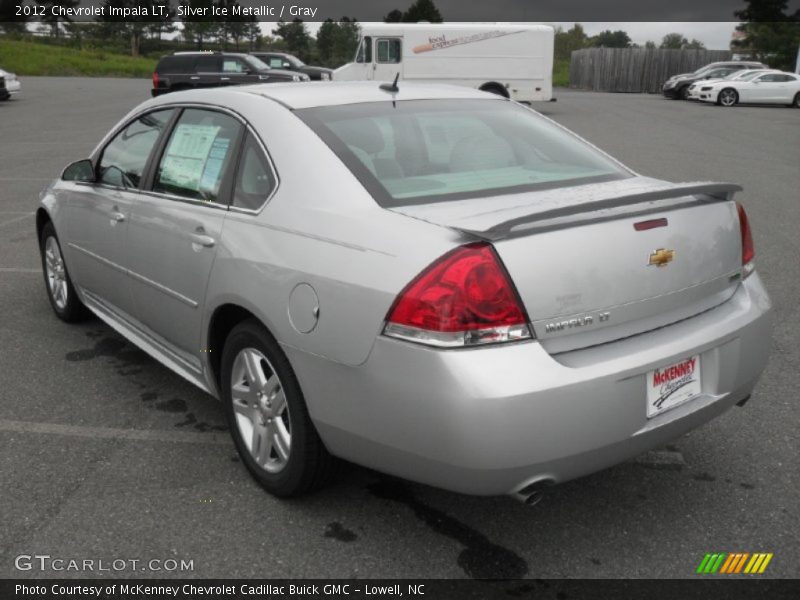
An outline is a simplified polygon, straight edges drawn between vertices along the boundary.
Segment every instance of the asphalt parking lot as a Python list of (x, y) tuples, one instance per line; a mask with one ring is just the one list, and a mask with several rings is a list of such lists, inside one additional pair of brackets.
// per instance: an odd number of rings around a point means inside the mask
[(533, 577), (691, 577), (706, 552), (773, 552), (766, 577), (800, 577), (800, 436), (797, 429), (800, 375), (800, 110), (777, 107), (719, 107), (664, 100), (660, 97), (557, 91), (558, 102), (536, 107), (642, 173), (674, 181), (713, 180), (739, 182), (754, 230), (758, 268), (776, 305), (772, 359), (751, 401), (664, 448), (595, 475), (560, 485), (532, 509), (507, 498), (467, 497), (392, 479), (358, 467), (348, 468), (337, 483), (312, 497), (280, 502), (266, 494), (251, 480), (236, 456), (218, 403), (125, 342), (98, 320), (71, 327), (54, 318), (44, 292), (33, 218), (41, 188), (69, 162), (86, 156), (106, 131), (149, 92), (149, 81), (72, 78), (23, 78), (23, 96), (0, 105), (0, 542), (0, 577), (99, 576), (110, 574), (15, 570), (15, 557), (21, 554), (45, 554), (61, 558), (193, 560), (192, 572), (121, 571), (117, 576), (274, 577)]

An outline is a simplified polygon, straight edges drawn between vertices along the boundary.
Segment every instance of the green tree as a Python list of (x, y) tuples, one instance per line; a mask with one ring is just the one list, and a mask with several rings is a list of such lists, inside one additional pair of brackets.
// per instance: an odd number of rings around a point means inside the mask
[(394, 9), (384, 16), (384, 22), (389, 23), (400, 23), (403, 19), (403, 12), (397, 9)]
[[(102, 4), (105, 8), (104, 15), (96, 18), (100, 25), (98, 29), (101, 35), (107, 40), (112, 40), (118, 37), (127, 38), (130, 42), (130, 53), (134, 58), (141, 54), (141, 41), (145, 34), (152, 25), (154, 17), (150, 13), (153, 3), (149, 0), (105, 0)], [(146, 9), (149, 15), (127, 16), (124, 20), (110, 15), (110, 7), (119, 8)]]
[(592, 38), (590, 40), (591, 45), (595, 47), (618, 48), (627, 48), (631, 46), (631, 40), (629, 36), (625, 31), (619, 30), (613, 32), (609, 30), (605, 30)]
[(358, 44), (360, 28), (356, 20), (342, 17), (341, 21), (336, 22), (330, 19), (324, 22), (317, 33), (316, 44), (319, 62), (325, 66), (332, 67), (337, 67), (351, 60)]
[(402, 21), (407, 22), (414, 23), (422, 21), (427, 21), (433, 23), (439, 23), (443, 22), (443, 18), (440, 12), (432, 0), (415, 0), (403, 14)]
[(647, 49), (654, 49), (657, 47), (654, 41), (649, 40), (646, 42), (644, 47)]
[(569, 59), (573, 51), (581, 49), (588, 45), (588, 38), (583, 28), (580, 24), (575, 24), (572, 28), (566, 31), (560, 28), (555, 32), (554, 47), (555, 59)]
[(151, 0), (151, 5), (156, 6), (164, 6), (163, 13), (155, 13), (160, 16), (154, 17), (146, 27), (146, 32), (154, 39), (161, 40), (163, 34), (172, 33), (177, 29), (174, 23), (177, 12), (172, 6), (170, 0)]
[(205, 8), (205, 16), (200, 16), (194, 15), (189, 20), (183, 19), (183, 36), (186, 41), (196, 46), (199, 50), (203, 50), (206, 43), (211, 41), (218, 35), (219, 23), (212, 15), (213, 0), (181, 0), (180, 4), (184, 7), (198, 9)]
[[(72, 22), (71, 17), (61, 16), (58, 12), (59, 9), (64, 9), (75, 8), (80, 4), (80, 0), (35, 0), (37, 4), (45, 9), (45, 14), (41, 20), (50, 26), (51, 36), (58, 38), (60, 35), (60, 22)], [(56, 14), (53, 14), (53, 8), (57, 9)]]
[(787, 14), (789, 0), (746, 0), (747, 7), (733, 14), (742, 22), (735, 28), (741, 35), (730, 44), (732, 48), (769, 64), (773, 67), (792, 70), (794, 66), (800, 42), (800, 9), (792, 15)]
[(682, 34), (678, 33), (669, 33), (664, 36), (660, 45), (660, 48), (665, 49), (680, 49), (686, 47), (689, 42)]
[(705, 49), (705, 47), (704, 43), (698, 40), (693, 38), (691, 41), (684, 46), (687, 49), (692, 49), (701, 50)]
[(303, 21), (299, 19), (295, 19), (291, 22), (279, 22), (275, 30), (275, 34), (281, 38), (285, 43), (287, 51), (297, 56), (304, 61), (308, 60), (311, 53), (313, 39), (310, 35)]

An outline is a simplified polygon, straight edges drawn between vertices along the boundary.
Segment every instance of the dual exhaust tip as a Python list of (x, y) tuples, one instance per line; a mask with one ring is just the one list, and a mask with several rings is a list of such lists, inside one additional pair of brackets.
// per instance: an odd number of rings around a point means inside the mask
[(509, 495), (527, 506), (534, 506), (540, 502), (544, 497), (546, 489), (554, 485), (556, 481), (549, 479), (540, 479), (528, 484)]

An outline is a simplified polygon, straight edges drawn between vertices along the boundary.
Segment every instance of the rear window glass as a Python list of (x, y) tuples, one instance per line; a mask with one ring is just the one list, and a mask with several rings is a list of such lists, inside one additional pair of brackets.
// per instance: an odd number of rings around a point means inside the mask
[(194, 71), (194, 67), (195, 57), (191, 56), (170, 56), (164, 58), (159, 62), (157, 70), (160, 73), (189, 73)]
[(391, 103), (385, 102), (322, 107), (301, 110), (296, 112), (332, 149), (382, 206), (396, 206), (479, 197), (626, 178), (632, 175), (616, 163), (563, 129), (533, 112), (514, 103), (503, 100), (422, 100)]

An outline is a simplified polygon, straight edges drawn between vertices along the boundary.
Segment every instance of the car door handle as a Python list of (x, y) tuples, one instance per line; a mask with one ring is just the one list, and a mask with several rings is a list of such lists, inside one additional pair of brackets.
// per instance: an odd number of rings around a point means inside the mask
[(125, 216), (123, 213), (117, 212), (113, 212), (111, 215), (112, 220), (115, 222), (122, 222), (125, 220)]
[(198, 80), (201, 78), (198, 76), (192, 76), (191, 75), (190, 80)]
[(190, 235), (191, 243), (206, 247), (213, 247), (215, 244), (215, 239), (212, 237), (204, 234), (198, 233), (194, 233)]
[(230, 79), (230, 77), (221, 77), (221, 81), (229, 81)]

